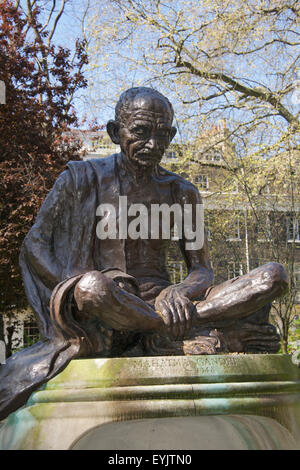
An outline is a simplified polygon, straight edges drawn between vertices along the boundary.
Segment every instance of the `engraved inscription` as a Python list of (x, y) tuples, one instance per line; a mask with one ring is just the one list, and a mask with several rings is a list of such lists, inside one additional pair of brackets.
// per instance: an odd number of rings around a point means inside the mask
[(153, 374), (161, 376), (183, 375), (188, 374), (197, 376), (208, 375), (216, 375), (230, 373), (231, 369), (236, 367), (239, 361), (237, 357), (214, 357), (210, 356), (192, 357), (190, 358), (169, 356), (171, 357), (151, 357), (139, 359), (130, 359), (130, 373), (137, 373), (138, 370), (147, 375), (153, 375)]

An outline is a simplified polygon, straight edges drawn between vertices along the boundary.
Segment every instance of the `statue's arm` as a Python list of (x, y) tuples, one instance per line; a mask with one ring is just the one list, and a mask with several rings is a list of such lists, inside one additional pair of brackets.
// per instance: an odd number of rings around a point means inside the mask
[(180, 293), (191, 300), (195, 300), (200, 298), (212, 284), (213, 280), (213, 272), (209, 258), (207, 239), (206, 232), (204, 238), (204, 245), (201, 249), (193, 251), (186, 250), (184, 243), (180, 243), (181, 250), (186, 262), (188, 270), (188, 274), (184, 281), (178, 284), (176, 287)]
[(67, 227), (69, 221), (67, 220), (70, 215), (70, 205), (72, 200), (73, 190), (73, 185), (69, 170), (65, 170), (60, 175), (42, 205), (38, 213), (35, 223), (25, 238), (22, 246), (20, 258), (20, 263), (23, 273), (24, 281), (26, 285), (26, 272), (28, 268), (47, 288), (52, 289), (62, 280), (61, 277), (64, 266), (64, 258), (57, 256), (57, 247), (54, 245), (58, 243), (62, 244), (62, 240), (56, 240), (55, 233), (59, 230), (64, 234), (64, 226)]
[[(192, 301), (200, 298), (212, 284), (213, 280), (213, 272), (210, 264), (207, 239), (205, 232), (204, 235), (204, 244), (196, 249), (190, 249), (189, 241), (185, 237), (184, 225), (182, 228), (182, 238), (179, 242), (181, 251), (188, 269), (188, 274), (183, 282), (170, 286), (163, 290), (156, 299), (155, 306), (156, 310), (160, 313), (171, 334), (175, 338), (182, 336), (189, 330), (192, 324), (192, 318), (195, 313), (195, 307)], [(194, 215), (197, 204), (202, 204), (201, 198), (197, 188), (188, 182), (184, 182), (177, 187), (176, 199), (181, 205), (188, 204), (192, 207)], [(196, 227), (196, 217), (193, 217), (193, 231), (199, 232), (203, 227)], [(202, 225), (204, 221), (200, 219)]]
[[(187, 203), (192, 209), (192, 232), (196, 234), (195, 243), (191, 244), (186, 235), (186, 231), (184, 225), (182, 228), (182, 238), (179, 242), (180, 249), (187, 266), (188, 274), (184, 281), (174, 286), (180, 294), (191, 300), (197, 299), (212, 285), (213, 279), (213, 272), (210, 261), (207, 237), (206, 231), (204, 226), (203, 213), (200, 209), (203, 205), (199, 191), (194, 185), (187, 183), (180, 186), (178, 198), (182, 206)], [(196, 215), (196, 209), (198, 205), (198, 218)]]
[(196, 234), (194, 245), (195, 249), (190, 249), (191, 243), (186, 239), (185, 230), (183, 230), (183, 237), (179, 242), (180, 248), (188, 270), (188, 274), (184, 281), (178, 285), (178, 288), (182, 294), (192, 300), (197, 299), (203, 295), (208, 288), (212, 285), (213, 279), (213, 272), (210, 261), (207, 234), (204, 224), (204, 214), (203, 210), (199, 210), (199, 218), (196, 217), (196, 206), (203, 208), (203, 203), (198, 189), (194, 185), (189, 185), (184, 195), (184, 202), (189, 204), (193, 209), (193, 230)]
[(50, 192), (48, 194), (38, 213), (35, 223), (25, 238), (21, 250), (19, 260), (25, 289), (28, 300), (31, 306), (36, 313), (42, 337), (48, 338), (53, 337), (53, 325), (49, 315), (49, 303), (51, 294), (56, 285), (66, 278), (65, 272), (69, 250), (67, 248), (70, 223), (73, 188), (74, 186), (69, 170), (66, 170), (59, 176)]

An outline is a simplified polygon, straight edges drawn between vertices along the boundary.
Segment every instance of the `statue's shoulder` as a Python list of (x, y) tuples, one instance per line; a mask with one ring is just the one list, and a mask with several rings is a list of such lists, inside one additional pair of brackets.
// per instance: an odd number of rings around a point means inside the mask
[(67, 163), (67, 168), (70, 172), (73, 179), (77, 185), (84, 184), (91, 181), (96, 179), (98, 174), (110, 174), (114, 172), (116, 161), (119, 157), (119, 154), (114, 154), (109, 156), (100, 158), (95, 158), (79, 161), (71, 161)]
[(72, 161), (68, 162), (67, 167), (68, 168), (75, 172), (80, 172), (85, 171), (90, 168), (99, 169), (99, 170), (110, 167), (114, 167), (116, 160), (119, 156), (119, 154), (114, 154), (109, 156), (100, 158), (93, 158), (85, 160), (77, 161)]
[(120, 154), (113, 154), (106, 157), (94, 158), (86, 160), (86, 163), (90, 165), (97, 171), (105, 171), (114, 170), (116, 163), (119, 159), (120, 158)]
[(168, 170), (160, 166), (159, 165), (158, 171), (161, 178), (172, 185), (178, 196), (186, 196), (188, 195), (200, 197), (199, 191), (197, 187), (192, 183), (186, 179), (182, 176)]

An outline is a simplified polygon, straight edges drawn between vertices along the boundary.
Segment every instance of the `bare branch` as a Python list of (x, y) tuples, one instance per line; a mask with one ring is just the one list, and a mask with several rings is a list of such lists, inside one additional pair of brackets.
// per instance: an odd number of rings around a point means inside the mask
[(48, 17), (45, 23), (41, 29), (40, 28), (40, 32), (42, 32), (46, 29), (49, 24), (54, 11), (56, 6), (56, 0), (52, 0), (52, 7)]
[(281, 43), (290, 46), (299, 46), (300, 44), (300, 42), (291, 42), (286, 40), (280, 39), (271, 39), (273, 40), (269, 41), (258, 47), (250, 50), (244, 51), (240, 51), (240, 52), (232, 50), (229, 50), (227, 51), (237, 56), (242, 55), (247, 55), (252, 54), (266, 48), (267, 47), (276, 43)]
[(52, 39), (56, 29), (58, 23), (64, 11), (66, 0), (62, 0), (61, 2), (61, 6), (59, 11), (54, 21), (54, 23), (51, 31), (50, 32), (48, 39), (48, 47), (50, 46)]
[(277, 110), (279, 114), (291, 124), (297, 124), (298, 122), (296, 119), (282, 104), (272, 93), (267, 93), (260, 89), (256, 88), (249, 88), (225, 74), (223, 73), (215, 73), (198, 70), (194, 65), (189, 62), (177, 57), (176, 64), (177, 68), (185, 68), (190, 71), (193, 75), (212, 80), (219, 82), (223, 82), (230, 85), (232, 89), (240, 93), (245, 97), (252, 97), (257, 98), (268, 103), (273, 106)]

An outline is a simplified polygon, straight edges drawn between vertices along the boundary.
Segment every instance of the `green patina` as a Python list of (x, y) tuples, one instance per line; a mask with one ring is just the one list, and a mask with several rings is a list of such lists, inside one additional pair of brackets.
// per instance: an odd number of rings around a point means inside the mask
[(4, 424), (0, 431), (0, 450), (13, 449), (21, 450), (32, 449), (38, 449), (42, 444), (45, 436), (42, 435), (43, 422), (50, 418), (55, 408), (55, 404), (40, 404), (32, 406), (26, 405), (16, 412), (11, 414), (4, 423)]
[(34, 422), (34, 425), (25, 436), (25, 433), (22, 442), (19, 448), (20, 450), (33, 449), (38, 449), (43, 448), (43, 444), (47, 437), (47, 433), (45, 423), (51, 418), (56, 406), (55, 404), (48, 404), (41, 404), (35, 405), (28, 407), (28, 412), (30, 413), (32, 421)]
[(47, 390), (65, 388), (79, 389), (89, 388), (110, 387), (117, 382), (126, 364), (127, 359), (117, 358), (119, 359), (80, 359), (72, 361), (65, 370), (53, 379), (50, 380), (46, 385), (45, 389)]

